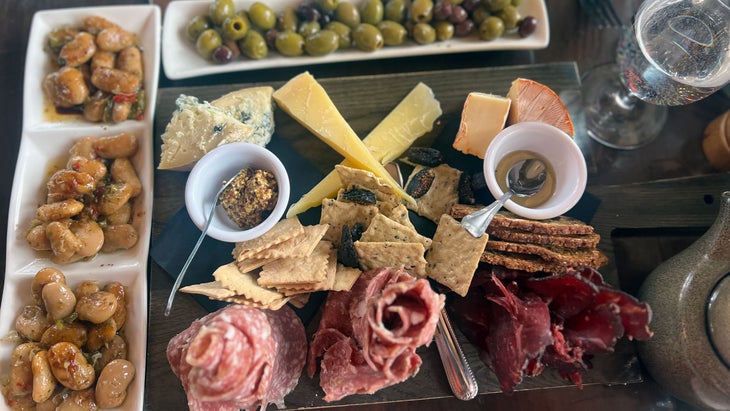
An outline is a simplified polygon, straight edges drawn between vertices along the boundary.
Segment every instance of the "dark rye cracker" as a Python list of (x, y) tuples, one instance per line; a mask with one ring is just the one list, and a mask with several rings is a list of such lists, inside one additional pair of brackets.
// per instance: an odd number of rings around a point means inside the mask
[(488, 264), (502, 266), (508, 269), (525, 271), (533, 273), (536, 272), (545, 272), (555, 274), (561, 274), (566, 268), (564, 265), (557, 263), (547, 261), (535, 255), (520, 254), (514, 253), (507, 253), (489, 250), (485, 250), (480, 257), (480, 261)]
[[(498, 213), (491, 222), (490, 227), (500, 227), (541, 234), (558, 235), (584, 235), (594, 233), (593, 227), (580, 220), (566, 216), (559, 216), (554, 218), (542, 220), (531, 220), (520, 217), (513, 213), (503, 210)], [(460, 219), (469, 214), (484, 207), (480, 205), (475, 206), (462, 204), (455, 204), (450, 209), (449, 214), (456, 219)]]
[(581, 248), (593, 248), (597, 246), (600, 241), (600, 235), (596, 233), (573, 235), (543, 234), (517, 230), (501, 227), (490, 226), (487, 231), (491, 238), (514, 242), (536, 244), (578, 249)]
[(489, 251), (497, 251), (520, 254), (536, 255), (547, 261), (561, 264), (567, 267), (579, 267), (584, 266), (599, 267), (605, 265), (608, 261), (607, 256), (600, 251), (594, 248), (588, 249), (571, 249), (549, 246), (520, 243), (513, 243), (490, 239), (487, 243), (485, 248)]

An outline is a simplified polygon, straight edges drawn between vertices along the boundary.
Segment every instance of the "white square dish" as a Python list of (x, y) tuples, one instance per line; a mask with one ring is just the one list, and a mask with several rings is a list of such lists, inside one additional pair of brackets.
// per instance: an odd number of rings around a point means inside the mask
[[(325, 56), (314, 57), (310, 56), (286, 57), (272, 51), (265, 59), (257, 60), (240, 57), (226, 64), (217, 64), (206, 60), (198, 54), (193, 43), (186, 37), (186, 25), (194, 16), (205, 14), (213, 0), (179, 0), (170, 2), (166, 9), (163, 24), (162, 39), (164, 46), (162, 50), (162, 64), (166, 76), (171, 79), (181, 79), (212, 74), (291, 66), (307, 66), (317, 64), (414, 56), (496, 50), (525, 50), (546, 48), (549, 43), (549, 21), (544, 0), (523, 0), (518, 9), (522, 16), (534, 16), (538, 22), (536, 30), (530, 37), (521, 38), (515, 33), (510, 33), (491, 41), (480, 41), (475, 35), (465, 38), (459, 38), (423, 45), (418, 45), (410, 39), (404, 46), (386, 46), (374, 52), (365, 52), (351, 48), (346, 50), (340, 50)], [(276, 13), (280, 12), (288, 5), (298, 4), (291, 0), (271, 0), (266, 2)], [(237, 10), (247, 9), (255, 0), (233, 0)]]
[[(147, 305), (147, 279), (144, 267), (113, 272), (90, 269), (86, 272), (71, 272), (61, 269), (66, 277), (66, 283), (73, 289), (81, 282), (85, 280), (95, 280), (102, 286), (114, 281), (118, 281), (126, 287), (127, 310), (127, 318), (121, 333), (126, 340), (128, 352), (127, 359), (135, 365), (135, 376), (127, 390), (127, 397), (122, 405), (118, 410), (143, 410), (146, 362), (147, 321), (148, 314)], [(17, 317), (26, 305), (32, 304), (31, 285), (35, 273), (15, 276), (12, 280), (6, 279), (3, 295), (3, 303), (0, 309), (0, 335), (6, 336), (15, 330), (14, 324)], [(11, 356), (17, 342), (3, 341), (0, 344), (0, 368), (5, 376), (9, 373)], [(7, 403), (5, 397), (0, 404), (0, 410), (11, 410)]]
[[(26, 56), (23, 103), (23, 122), (25, 130), (60, 126), (69, 127), (82, 126), (101, 129), (107, 124), (90, 123), (77, 115), (68, 115), (59, 121), (58, 116), (48, 115), (55, 110), (50, 102), (45, 96), (42, 87), (43, 80), (53, 69), (51, 57), (44, 49), (46, 36), (54, 29), (66, 26), (79, 26), (83, 18), (89, 16), (98, 16), (106, 18), (138, 36), (142, 53), (144, 72), (144, 89), (146, 93), (146, 103), (143, 121), (153, 121), (159, 76), (160, 58), (160, 42), (161, 12), (157, 5), (137, 5), (129, 6), (91, 7), (45, 10), (35, 13), (32, 21)], [(139, 121), (126, 119), (125, 123), (133, 123)]]

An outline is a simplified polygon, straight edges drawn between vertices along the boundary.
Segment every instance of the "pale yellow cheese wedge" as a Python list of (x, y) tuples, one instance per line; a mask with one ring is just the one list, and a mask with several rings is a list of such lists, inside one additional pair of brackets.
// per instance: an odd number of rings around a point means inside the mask
[[(396, 159), (412, 145), (415, 140), (432, 130), (436, 121), (442, 113), (441, 107), (432, 90), (423, 83), (418, 83), (401, 101), (363, 140), (364, 144), (381, 164), (386, 164)], [(290, 207), (287, 213), (288, 218), (320, 205), (323, 199), (333, 197), (341, 187), (341, 182), (336, 172), (332, 171), (299, 200)], [(341, 164), (353, 167), (353, 164), (345, 159)]]
[(273, 96), (278, 106), (336, 151), (359, 168), (370, 171), (389, 185), (407, 202), (412, 204), (416, 201), (406, 193), (393, 178), (379, 161), (374, 158), (372, 154), (343, 117), (323, 88), (310, 73), (305, 72), (293, 78), (280, 88), (274, 92)]
[(464, 105), (459, 129), (453, 143), (454, 148), (466, 154), (471, 154), (483, 159), (489, 145), (495, 137), (504, 127), (509, 113), (511, 102), (508, 98), (491, 94), (476, 92), (470, 92), (467, 97)]

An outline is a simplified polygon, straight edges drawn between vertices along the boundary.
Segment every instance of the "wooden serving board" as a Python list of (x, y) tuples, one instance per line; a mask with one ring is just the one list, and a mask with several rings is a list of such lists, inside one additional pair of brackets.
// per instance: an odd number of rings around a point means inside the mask
[[(466, 95), (473, 90), (505, 95), (515, 77), (525, 77), (546, 84), (562, 96), (579, 96), (580, 82), (577, 67), (573, 62), (552, 64), (356, 77), (318, 79), (358, 135), (364, 136), (420, 81), (431, 87), (445, 112), (434, 131), (423, 137), (415, 145), (432, 145), (449, 151)], [(652, 216), (656, 216), (661, 226), (686, 225), (708, 226), (715, 210), (701, 202), (705, 194), (716, 194), (729, 179), (720, 175), (703, 179), (686, 181), (678, 191), (672, 182), (630, 186), (589, 187), (589, 191), (600, 202), (592, 222), (603, 237), (600, 248), (613, 257), (611, 231), (617, 227), (633, 227), (652, 222)], [(297, 388), (285, 399), (288, 409), (301, 409), (334, 405), (392, 402), (419, 399), (451, 397), (451, 393), (435, 345), (419, 350), (424, 361), (419, 373), (410, 380), (370, 395), (350, 396), (335, 404), (324, 403), (316, 376), (313, 380), (303, 375)], [(340, 157), (282, 111), (278, 109), (275, 113), (276, 132), (268, 148), (278, 155), (289, 169), (292, 186), (291, 202), (295, 201), (341, 161)], [(154, 302), (166, 300), (171, 278), (178, 272), (158, 264), (152, 264), (150, 319), (160, 327), (152, 327), (149, 351), (151, 356), (164, 356), (164, 344), (205, 310), (197, 310), (174, 314), (175, 322), (161, 316), (162, 306)], [(153, 247), (169, 222), (181, 218), (187, 172), (155, 171), (153, 230)], [(632, 344), (623, 340), (616, 348), (616, 353), (594, 358), (594, 368), (584, 375), (584, 384), (624, 384), (642, 381), (642, 376)], [(175, 100), (181, 93), (209, 101), (231, 91), (263, 84), (241, 84), (159, 89), (155, 123), (155, 162), (159, 162), (160, 138), (175, 108)], [(478, 351), (457, 332), (478, 381), (481, 394), (501, 393), (497, 379), (478, 357)], [(550, 370), (546, 370), (541, 376), (524, 380), (517, 390), (540, 389), (572, 385)], [(452, 150), (446, 157), (454, 166), (474, 172), (481, 169), (481, 159), (468, 159)], [(181, 239), (178, 249), (166, 250), (183, 262), (198, 234)], [(208, 271), (188, 272), (186, 284), (210, 281), (215, 265)], [(183, 390), (150, 380), (148, 390)], [(613, 260), (604, 275), (615, 284), (619, 283)], [(318, 220), (318, 209), (301, 215), (304, 224)], [(171, 381), (165, 370), (155, 367), (159, 381)], [(177, 296), (179, 304), (189, 304), (190, 296)], [(670, 201), (664, 203), (656, 202), (653, 192)], [(275, 88), (284, 83), (267, 83)], [(231, 257), (223, 251), (222, 260)], [(310, 333), (317, 324), (309, 324)], [(180, 394), (181, 407), (186, 403)], [(156, 357), (151, 362), (161, 361)]]

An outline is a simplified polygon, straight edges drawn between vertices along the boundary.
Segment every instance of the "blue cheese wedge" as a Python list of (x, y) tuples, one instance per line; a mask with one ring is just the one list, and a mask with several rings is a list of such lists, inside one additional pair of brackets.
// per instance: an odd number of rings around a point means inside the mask
[(230, 93), (212, 102), (200, 101), (194, 96), (180, 95), (176, 101), (177, 108), (161, 137), (162, 141), (161, 159), (158, 168), (165, 170), (190, 170), (198, 160), (211, 150), (219, 146), (234, 142), (247, 142), (263, 146), (269, 142), (274, 130), (272, 90), (268, 86), (259, 88), (245, 89)]

